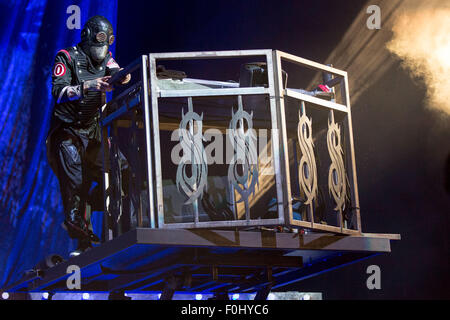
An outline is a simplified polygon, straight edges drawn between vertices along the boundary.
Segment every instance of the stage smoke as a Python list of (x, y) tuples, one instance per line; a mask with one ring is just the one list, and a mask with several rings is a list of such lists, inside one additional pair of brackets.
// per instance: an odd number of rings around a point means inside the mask
[(404, 1), (401, 8), (395, 17), (392, 29), (393, 33), (392, 40), (387, 44), (387, 48), (402, 60), (402, 65), (415, 77), (423, 80), (427, 89), (427, 106), (431, 108), (441, 110), (450, 116), (450, 4), (437, 0), (430, 0), (426, 2), (422, 1)]

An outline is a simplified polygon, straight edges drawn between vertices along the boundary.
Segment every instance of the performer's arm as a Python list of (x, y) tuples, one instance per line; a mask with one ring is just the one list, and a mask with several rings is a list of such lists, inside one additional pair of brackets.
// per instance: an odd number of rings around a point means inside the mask
[[(109, 55), (107, 58), (108, 60), (106, 65), (107, 69), (107, 75), (113, 76), (115, 74), (121, 70), (123, 70), (113, 58), (111, 53), (109, 53)], [(131, 79), (131, 75), (130, 74), (126, 74), (128, 75), (120, 81), (120, 84), (126, 85)]]
[(81, 85), (72, 85), (72, 70), (71, 59), (69, 54), (66, 50), (62, 50), (57, 53), (52, 71), (52, 94), (59, 104), (60, 103), (81, 99), (83, 96)]
[(70, 56), (65, 50), (61, 50), (56, 56), (52, 74), (52, 94), (59, 104), (60, 103), (82, 99), (88, 91), (110, 91), (114, 88), (107, 82), (109, 80), (110, 76), (103, 77), (83, 82), (79, 85), (72, 85), (72, 68)]

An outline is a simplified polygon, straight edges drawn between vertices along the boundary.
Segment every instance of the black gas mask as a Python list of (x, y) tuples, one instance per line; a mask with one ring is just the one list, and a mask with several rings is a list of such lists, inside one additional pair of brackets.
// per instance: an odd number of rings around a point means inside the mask
[(92, 16), (86, 23), (82, 30), (81, 35), (81, 40), (80, 44), (84, 52), (96, 63), (101, 63), (105, 58), (109, 50), (109, 47), (113, 44), (114, 40), (113, 29), (111, 24), (105, 17), (101, 16)]

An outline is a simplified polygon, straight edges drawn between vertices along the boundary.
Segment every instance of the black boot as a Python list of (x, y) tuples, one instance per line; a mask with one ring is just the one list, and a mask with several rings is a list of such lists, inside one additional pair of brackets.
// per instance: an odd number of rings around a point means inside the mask
[(64, 227), (65, 225), (67, 232), (68, 230), (69, 237), (75, 239), (88, 238), (90, 237), (88, 228), (85, 221), (81, 216), (78, 209), (72, 209), (69, 214), (66, 215), (66, 218), (64, 222)]
[(89, 239), (91, 243), (98, 244), (100, 243), (100, 238), (90, 230), (88, 230), (89, 235)]
[(83, 238), (78, 240), (78, 245), (77, 249), (69, 254), (71, 258), (72, 257), (75, 257), (92, 248), (92, 246), (91, 241), (87, 238)]

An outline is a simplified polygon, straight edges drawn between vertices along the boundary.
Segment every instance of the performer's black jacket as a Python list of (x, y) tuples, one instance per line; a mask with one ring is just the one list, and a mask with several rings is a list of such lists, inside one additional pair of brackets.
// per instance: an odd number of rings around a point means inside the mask
[[(47, 141), (47, 151), (49, 152), (52, 134), (61, 126), (77, 128), (91, 128), (98, 125), (98, 119), (99, 109), (105, 104), (105, 93), (98, 91), (91, 91), (83, 92), (83, 82), (110, 75), (113, 75), (118, 72), (120, 68), (113, 58), (111, 53), (108, 53), (105, 59), (100, 65), (94, 66), (90, 59), (79, 46), (74, 46), (59, 51), (56, 56), (54, 65), (52, 71), (52, 95), (56, 101), (53, 111), (51, 123)], [(70, 99), (68, 94), (69, 90), (75, 90), (78, 94)], [(49, 159), (51, 164), (51, 155), (48, 153)]]

